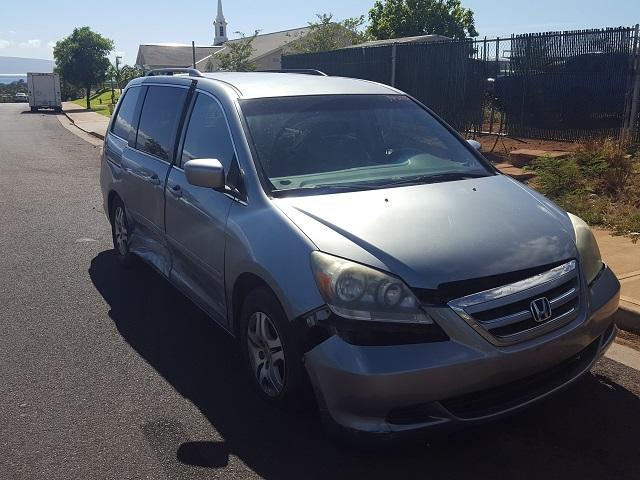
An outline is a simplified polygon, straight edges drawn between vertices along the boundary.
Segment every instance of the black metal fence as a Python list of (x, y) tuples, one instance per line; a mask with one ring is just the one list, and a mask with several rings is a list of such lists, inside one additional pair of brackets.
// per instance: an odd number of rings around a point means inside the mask
[(570, 140), (615, 136), (635, 125), (631, 135), (640, 139), (639, 121), (631, 122), (631, 116), (638, 117), (638, 92), (640, 85), (638, 62), (638, 27), (552, 33), (515, 35), (508, 38), (446, 41), (350, 48), (321, 53), (283, 56), (283, 68), (312, 68), (321, 70), (328, 74), (366, 79), (392, 85), (412, 95), (434, 110), (458, 130), (472, 135), (486, 133), (554, 140)]

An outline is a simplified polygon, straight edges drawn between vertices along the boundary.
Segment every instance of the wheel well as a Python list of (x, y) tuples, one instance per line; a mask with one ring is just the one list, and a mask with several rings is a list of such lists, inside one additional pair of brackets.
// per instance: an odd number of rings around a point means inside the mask
[(109, 219), (112, 220), (112, 215), (113, 203), (116, 197), (117, 198), (121, 200), (119, 196), (116, 192), (112, 190), (109, 194), (108, 197), (108, 205)]
[(262, 286), (267, 289), (277, 297), (273, 291), (265, 281), (257, 275), (250, 273), (244, 273), (239, 276), (234, 285), (232, 296), (232, 312), (233, 332), (236, 337), (239, 337), (240, 333), (240, 318), (243, 300), (251, 291)]

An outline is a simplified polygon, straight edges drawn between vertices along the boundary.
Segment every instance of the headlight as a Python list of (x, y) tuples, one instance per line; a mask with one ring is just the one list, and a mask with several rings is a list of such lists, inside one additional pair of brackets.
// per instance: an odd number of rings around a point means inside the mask
[(311, 262), (316, 282), (323, 298), (332, 312), (341, 317), (356, 320), (402, 323), (434, 324), (431, 318), (421, 309), (418, 301), (409, 288), (398, 278), (371, 268), (314, 250), (311, 255)]
[(569, 216), (574, 228), (576, 243), (580, 258), (581, 265), (588, 284), (593, 281), (601, 270), (603, 266), (599, 249), (595, 238), (589, 226), (580, 218), (570, 213)]

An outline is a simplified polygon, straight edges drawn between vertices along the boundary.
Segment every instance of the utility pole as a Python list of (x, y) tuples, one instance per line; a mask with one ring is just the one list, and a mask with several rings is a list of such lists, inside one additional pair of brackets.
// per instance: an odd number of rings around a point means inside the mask
[[(392, 44), (391, 55), (391, 81), (390, 85), (394, 88), (396, 84), (397, 66), (397, 42), (396, 42)], [(364, 53), (364, 48), (363, 51)]]

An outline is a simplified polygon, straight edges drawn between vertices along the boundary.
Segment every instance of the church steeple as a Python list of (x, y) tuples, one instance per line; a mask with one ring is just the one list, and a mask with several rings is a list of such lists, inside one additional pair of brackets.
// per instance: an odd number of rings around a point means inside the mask
[(227, 35), (227, 23), (224, 17), (222, 6), (222, 0), (218, 0), (217, 14), (216, 18), (214, 22), (215, 30), (215, 34), (214, 45), (221, 45), (228, 40)]

